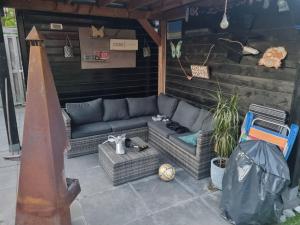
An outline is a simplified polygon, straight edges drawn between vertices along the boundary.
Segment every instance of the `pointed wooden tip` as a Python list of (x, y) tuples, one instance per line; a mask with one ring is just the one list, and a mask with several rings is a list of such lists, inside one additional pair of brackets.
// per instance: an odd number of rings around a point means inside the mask
[(31, 30), (26, 38), (27, 41), (41, 41), (45, 40), (44, 36), (39, 32), (37, 30), (35, 26), (33, 26), (32, 30)]

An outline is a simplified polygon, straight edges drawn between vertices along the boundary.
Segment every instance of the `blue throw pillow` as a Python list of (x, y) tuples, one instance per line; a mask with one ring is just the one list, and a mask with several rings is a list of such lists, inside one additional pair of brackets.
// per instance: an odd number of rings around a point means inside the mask
[(191, 135), (182, 136), (178, 137), (179, 139), (188, 144), (190, 144), (194, 146), (198, 145), (197, 144), (198, 132), (197, 133), (189, 134)]

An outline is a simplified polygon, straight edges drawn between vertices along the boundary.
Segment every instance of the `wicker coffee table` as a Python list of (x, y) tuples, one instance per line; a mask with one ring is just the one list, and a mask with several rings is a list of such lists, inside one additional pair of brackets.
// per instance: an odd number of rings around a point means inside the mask
[(138, 137), (136, 137), (131, 139), (133, 142), (146, 144), (150, 147), (145, 150), (140, 152), (134, 148), (127, 149), (126, 154), (122, 155), (117, 155), (115, 152), (115, 144), (111, 143), (99, 144), (99, 161), (101, 165), (104, 169), (112, 181), (114, 186), (118, 185), (134, 180), (141, 178), (157, 173), (159, 165), (159, 151), (149, 145)]

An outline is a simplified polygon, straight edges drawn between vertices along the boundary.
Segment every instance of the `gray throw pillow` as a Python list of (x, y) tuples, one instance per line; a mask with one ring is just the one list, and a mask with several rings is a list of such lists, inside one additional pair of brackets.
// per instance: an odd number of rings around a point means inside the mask
[(172, 118), (173, 121), (177, 122), (181, 125), (191, 130), (191, 129), (199, 114), (199, 109), (183, 101), (180, 101), (174, 114)]
[(158, 110), (160, 115), (164, 115), (169, 117), (170, 119), (173, 116), (174, 112), (176, 109), (178, 102), (178, 100), (176, 98), (170, 97), (166, 95), (162, 94), (161, 93), (158, 97), (157, 104), (158, 102)]
[(212, 115), (209, 111), (204, 109), (200, 109), (200, 112), (197, 119), (196, 120), (191, 129), (192, 132), (197, 132), (201, 130), (206, 131), (211, 130), (213, 129), (212, 122), (213, 120)]
[(105, 121), (109, 121), (120, 120), (129, 119), (128, 110), (126, 99), (105, 99), (104, 101), (103, 99), (104, 113), (103, 120)]
[(69, 115), (71, 119), (72, 124), (76, 125), (80, 125), (89, 123), (98, 122), (102, 121), (103, 114), (102, 105), (102, 99), (100, 98), (98, 99), (86, 102), (76, 103), (66, 103), (66, 111)]
[(156, 115), (158, 111), (157, 108), (157, 97), (155, 96), (148, 96), (150, 97), (136, 98), (127, 98), (129, 113), (130, 117), (146, 116), (151, 115)]

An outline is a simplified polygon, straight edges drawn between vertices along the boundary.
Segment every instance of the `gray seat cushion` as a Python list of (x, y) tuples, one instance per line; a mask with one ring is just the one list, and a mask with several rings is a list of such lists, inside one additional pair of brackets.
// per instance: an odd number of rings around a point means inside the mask
[(198, 117), (193, 125), (191, 129), (192, 132), (198, 132), (200, 130), (206, 131), (214, 129), (213, 128), (213, 119), (212, 114), (208, 111), (204, 109), (200, 109), (200, 111)]
[(175, 98), (167, 96), (163, 94), (160, 94), (158, 97), (157, 101), (158, 107), (158, 111), (160, 115), (162, 115), (166, 116), (170, 118), (172, 117), (176, 109), (178, 102), (179, 101)]
[(114, 132), (121, 131), (125, 130), (139, 128), (148, 126), (147, 125), (147, 120), (142, 118), (131, 118), (133, 119), (124, 120), (112, 121), (108, 122)]
[(71, 119), (73, 125), (78, 125), (90, 123), (103, 121), (102, 120), (103, 115), (102, 104), (102, 99), (96, 99), (91, 101), (78, 103), (66, 103), (66, 111), (69, 115)]
[(105, 99), (104, 101), (103, 99), (104, 112), (103, 121), (109, 121), (122, 120), (129, 119), (127, 103), (126, 99)]
[(165, 123), (159, 121), (155, 122), (153, 121), (149, 121), (151, 122), (148, 122), (149, 129), (150, 128), (154, 130), (164, 137), (168, 138), (170, 134), (175, 134), (176, 132), (167, 128)]
[(195, 155), (196, 155), (196, 146), (191, 145), (191, 144), (186, 143), (179, 139), (178, 136), (183, 136), (188, 135), (193, 133), (185, 133), (183, 134), (173, 134), (169, 136), (169, 140), (173, 143), (178, 146), (185, 151), (190, 154)]
[(74, 138), (79, 138), (91, 136), (103, 134), (108, 133), (112, 131), (111, 127), (108, 123), (104, 122), (96, 122), (94, 123), (80, 125), (72, 127), (72, 131), (71, 136), (74, 140)]
[(146, 116), (151, 115), (156, 115), (158, 111), (157, 108), (157, 97), (155, 96), (148, 96), (150, 97), (138, 98), (127, 98), (129, 113), (130, 117)]
[(199, 114), (199, 109), (183, 101), (180, 101), (172, 118), (173, 121), (177, 122), (181, 125), (191, 130), (191, 129)]

